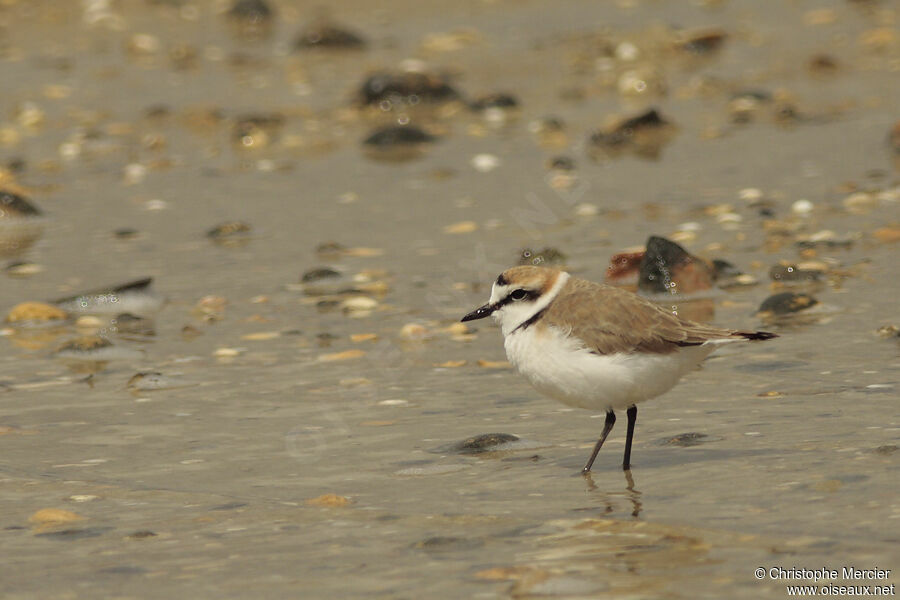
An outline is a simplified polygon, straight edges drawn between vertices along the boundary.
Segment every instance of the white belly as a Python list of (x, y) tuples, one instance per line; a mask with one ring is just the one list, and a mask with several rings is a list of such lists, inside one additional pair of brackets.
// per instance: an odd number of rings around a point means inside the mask
[(668, 354), (625, 354), (597, 355), (584, 348), (577, 339), (570, 338), (558, 329), (551, 327), (540, 329), (529, 327), (506, 336), (505, 347), (509, 361), (541, 393), (571, 406), (595, 410), (607, 410), (624, 409), (631, 405), (662, 394), (672, 388), (684, 374), (692, 370), (716, 348), (713, 344), (685, 347)]

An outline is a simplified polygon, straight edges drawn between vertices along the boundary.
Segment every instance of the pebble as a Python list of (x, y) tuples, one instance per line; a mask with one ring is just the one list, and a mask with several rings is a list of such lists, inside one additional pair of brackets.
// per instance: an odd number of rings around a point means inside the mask
[(880, 242), (885, 243), (895, 243), (900, 241), (900, 225), (890, 225), (892, 226), (883, 227), (875, 230), (872, 234), (873, 237)]
[(857, 192), (849, 195), (843, 199), (842, 203), (846, 210), (853, 214), (866, 214), (876, 207), (879, 202), (878, 195), (866, 192)]
[(67, 500), (74, 502), (81, 503), (88, 502), (100, 499), (100, 496), (87, 494), (76, 494), (68, 497)]
[(471, 160), (472, 167), (476, 170), (483, 173), (489, 172), (499, 167), (501, 163), (500, 159), (496, 155), (490, 154), (476, 154)]
[(250, 40), (264, 38), (271, 34), (274, 17), (274, 12), (267, 3), (262, 0), (236, 0), (226, 15), (233, 26), (233, 33), (238, 36)]
[(277, 331), (268, 331), (264, 332), (258, 332), (246, 334), (242, 335), (240, 339), (248, 341), (266, 341), (271, 340), (277, 338), (281, 336), (281, 332)]
[(301, 277), (301, 282), (306, 283), (314, 282), (326, 279), (340, 278), (342, 274), (338, 271), (330, 267), (318, 267), (305, 272)]
[(757, 311), (757, 315), (763, 318), (769, 318), (793, 314), (810, 308), (818, 304), (818, 300), (807, 294), (790, 292), (783, 292), (771, 296), (762, 303)]
[(76, 328), (91, 329), (99, 329), (107, 322), (95, 316), (85, 315), (80, 317), (74, 322)]
[(38, 510), (29, 517), (28, 522), (39, 531), (53, 528), (84, 520), (84, 517), (74, 512), (62, 509), (49, 508)]
[(211, 295), (207, 295), (200, 299), (193, 307), (192, 312), (201, 318), (205, 321), (210, 322), (218, 321), (224, 318), (225, 309), (228, 303), (227, 299), (221, 296)]
[(223, 241), (227, 239), (231, 239), (237, 237), (246, 236), (252, 229), (250, 225), (241, 221), (229, 221), (216, 226), (206, 232), (207, 237), (215, 241)]
[(437, 138), (419, 127), (412, 125), (392, 125), (379, 128), (363, 140), (363, 145), (374, 149), (383, 150), (390, 150), (398, 147), (409, 146), (421, 147), (422, 145), (435, 142)]
[(298, 34), (294, 40), (293, 46), (295, 50), (328, 50), (332, 51), (361, 50), (365, 48), (367, 42), (361, 35), (348, 29), (341, 25), (324, 20), (320, 20), (311, 24)]
[(40, 273), (44, 271), (44, 267), (39, 264), (27, 262), (16, 261), (7, 265), (4, 270), (6, 274), (12, 277), (29, 277)]
[(900, 326), (893, 324), (890, 324), (879, 327), (876, 331), (876, 333), (879, 337), (888, 338), (900, 338)]
[(651, 109), (643, 113), (627, 118), (610, 128), (593, 133), (589, 139), (590, 153), (596, 157), (596, 151), (600, 151), (610, 155), (615, 156), (625, 151), (630, 151), (643, 158), (658, 158), (662, 147), (670, 141), (675, 132), (674, 126), (655, 109)]
[(706, 55), (720, 50), (729, 35), (721, 30), (716, 29), (714, 30), (704, 30), (681, 35), (678, 46), (681, 50), (694, 55)]
[(410, 404), (408, 400), (402, 399), (388, 399), (377, 402), (377, 405), (382, 406), (407, 406)]
[(365, 351), (357, 349), (352, 349), (341, 352), (329, 353), (319, 355), (318, 360), (321, 362), (331, 362), (356, 359), (356, 358), (360, 358), (366, 355)]
[(580, 217), (590, 217), (598, 215), (600, 211), (599, 207), (597, 205), (589, 203), (582, 203), (575, 206), (575, 214)]
[(5, 323), (15, 323), (19, 324), (32, 323), (44, 323), (52, 321), (61, 321), (67, 319), (69, 315), (67, 312), (53, 305), (41, 302), (24, 302), (13, 307), (7, 315), (5, 319)]
[(814, 204), (810, 201), (806, 199), (801, 199), (792, 203), (791, 207), (791, 211), (795, 214), (801, 215), (805, 215), (811, 213), (814, 209)]
[(402, 339), (420, 341), (426, 339), (430, 336), (429, 330), (423, 325), (416, 323), (408, 323), (401, 327), (399, 335)]
[(246, 352), (246, 348), (226, 347), (222, 347), (217, 349), (213, 352), (213, 356), (220, 358), (229, 358), (236, 357)]
[(471, 329), (464, 323), (460, 322), (456, 322), (449, 325), (438, 330), (441, 333), (446, 333), (452, 336), (465, 335), (472, 333)]
[(360, 312), (370, 312), (378, 307), (378, 302), (372, 298), (365, 296), (353, 296), (343, 300), (340, 305), (341, 309), (345, 312), (351, 313)]
[(483, 359), (479, 359), (477, 363), (479, 367), (491, 369), (502, 369), (511, 368), (511, 364), (507, 361), (494, 361)]
[[(440, 103), (459, 99), (460, 95), (450, 84), (446, 79), (439, 75), (409, 70), (405, 72), (382, 72), (370, 75), (361, 86), (358, 96), (360, 103), (364, 105), (378, 106), (382, 110), (389, 110), (417, 105), (421, 102), (432, 103)], [(408, 65), (419, 69), (421, 64)]]
[(466, 365), (468, 361), (464, 360), (450, 360), (439, 363), (434, 363), (433, 366), (437, 368), (458, 368)]
[(442, 231), (446, 234), (464, 234), (471, 233), (478, 230), (478, 224), (473, 221), (463, 221), (451, 224), (444, 227)]
[(327, 493), (314, 498), (310, 498), (305, 501), (305, 504), (309, 506), (324, 507), (345, 507), (353, 504), (352, 500), (344, 496), (331, 493)]
[(718, 437), (711, 437), (707, 434), (695, 432), (689, 432), (673, 436), (660, 439), (656, 441), (656, 444), (664, 446), (691, 447), (712, 441), (722, 440)]
[(364, 333), (362, 334), (351, 334), (350, 338), (352, 342), (357, 343), (372, 341), (379, 339), (378, 335), (374, 333)]
[(739, 199), (747, 202), (754, 203), (760, 201), (764, 196), (763, 192), (758, 188), (744, 188), (738, 191), (738, 195)]

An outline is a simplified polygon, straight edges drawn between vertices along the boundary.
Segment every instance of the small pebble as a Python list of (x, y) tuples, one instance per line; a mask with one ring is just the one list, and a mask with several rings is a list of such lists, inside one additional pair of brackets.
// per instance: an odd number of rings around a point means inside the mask
[(399, 335), (402, 339), (411, 340), (424, 340), (430, 335), (429, 330), (423, 325), (416, 323), (408, 323), (400, 329)]
[(100, 496), (87, 494), (76, 494), (68, 497), (67, 500), (74, 502), (80, 503), (92, 501), (100, 499)]
[(490, 154), (476, 154), (471, 160), (472, 166), (478, 171), (484, 173), (494, 170), (500, 166), (500, 160), (497, 156)]
[(384, 400), (378, 402), (377, 404), (381, 406), (407, 406), (411, 403), (404, 399), (388, 399)]
[(464, 221), (448, 225), (443, 228), (443, 232), (447, 234), (464, 234), (473, 232), (478, 229), (478, 224), (473, 221)]
[(811, 213), (814, 209), (814, 204), (810, 201), (806, 199), (800, 199), (791, 204), (791, 208), (792, 212), (799, 215), (805, 215)]
[(5, 319), (5, 323), (16, 323), (31, 322), (36, 323), (54, 321), (61, 321), (68, 318), (67, 312), (53, 305), (41, 302), (24, 302), (13, 307), (7, 315)]
[(378, 302), (375, 300), (367, 296), (353, 296), (342, 301), (340, 306), (343, 311), (352, 313), (355, 312), (369, 312), (378, 307)]
[(40, 264), (25, 262), (17, 262), (19, 261), (8, 264), (4, 269), (7, 275), (14, 277), (29, 277), (40, 273), (44, 271), (44, 267)]
[(582, 217), (590, 217), (598, 215), (600, 211), (598, 206), (594, 204), (588, 203), (580, 203), (575, 208), (575, 215)]
[(331, 493), (328, 493), (314, 498), (306, 499), (305, 504), (309, 506), (324, 507), (345, 507), (352, 504), (352, 500), (346, 497)]
[(47, 508), (47, 509), (38, 510), (29, 517), (28, 522), (36, 529), (41, 530), (53, 528), (84, 520), (84, 517), (74, 512), (62, 509)]
[(367, 352), (357, 349), (353, 349), (340, 352), (319, 355), (318, 360), (321, 362), (331, 362), (355, 359), (365, 356)]
[(220, 358), (225, 358), (236, 357), (244, 353), (247, 350), (243, 348), (227, 347), (222, 347), (214, 350), (213, 356)]

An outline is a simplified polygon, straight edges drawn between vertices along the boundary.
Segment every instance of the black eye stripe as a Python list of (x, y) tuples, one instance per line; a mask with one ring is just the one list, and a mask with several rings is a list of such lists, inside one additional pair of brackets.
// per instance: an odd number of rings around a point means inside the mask
[[(510, 293), (495, 304), (497, 309), (513, 302), (526, 300), (531, 301), (535, 300), (541, 295), (540, 292), (532, 290), (526, 290), (518, 288)], [(517, 300), (511, 296), (517, 291), (521, 291), (525, 292), (525, 295)]]

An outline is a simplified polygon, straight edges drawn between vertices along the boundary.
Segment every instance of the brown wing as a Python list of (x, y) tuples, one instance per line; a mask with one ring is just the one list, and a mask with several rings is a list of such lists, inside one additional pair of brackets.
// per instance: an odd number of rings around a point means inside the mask
[(681, 346), (701, 344), (709, 340), (745, 337), (752, 334), (709, 326), (680, 318), (648, 300), (627, 291), (609, 286), (583, 280), (571, 278), (554, 301), (548, 307), (543, 317), (546, 323), (566, 328), (593, 350), (601, 354), (636, 351), (667, 353), (675, 351)]

